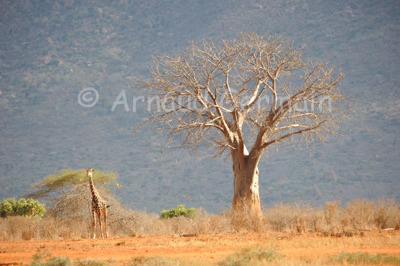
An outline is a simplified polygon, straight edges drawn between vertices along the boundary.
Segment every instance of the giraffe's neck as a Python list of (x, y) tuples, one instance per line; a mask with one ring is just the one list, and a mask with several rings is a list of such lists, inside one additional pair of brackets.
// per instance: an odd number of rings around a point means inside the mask
[(89, 179), (90, 187), (93, 198), (98, 197), (98, 193), (95, 187), (94, 186), (93, 180), (91, 175), (90, 177), (89, 175)]

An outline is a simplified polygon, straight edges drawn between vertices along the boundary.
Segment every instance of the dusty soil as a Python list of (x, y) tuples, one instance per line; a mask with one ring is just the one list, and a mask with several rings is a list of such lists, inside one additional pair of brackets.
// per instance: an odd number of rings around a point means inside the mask
[(287, 260), (304, 260), (308, 261), (326, 259), (344, 252), (366, 252), (374, 254), (380, 253), (400, 256), (400, 231), (370, 231), (347, 235), (333, 235), (312, 234), (272, 233), (254, 234), (210, 235), (192, 236), (158, 236), (100, 239), (53, 240), (7, 241), (0, 242), (0, 265), (15, 264), (29, 264), (32, 260), (34, 254), (46, 252), (54, 256), (68, 257), (72, 260), (86, 260), (109, 261), (119, 265), (129, 262), (135, 257), (153, 257), (158, 256), (177, 259), (187, 263), (195, 262), (199, 264), (214, 264), (224, 259), (235, 252), (240, 252), (243, 248), (256, 246), (268, 249), (273, 248)]

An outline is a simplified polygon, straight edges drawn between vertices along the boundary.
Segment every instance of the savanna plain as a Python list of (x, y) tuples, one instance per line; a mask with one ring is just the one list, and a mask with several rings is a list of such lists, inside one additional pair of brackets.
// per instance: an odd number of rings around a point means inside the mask
[[(371, 265), (400, 265), (400, 204), (394, 200), (382, 199), (375, 201), (359, 199), (345, 204), (338, 202), (327, 202), (323, 207), (314, 207), (307, 204), (279, 204), (263, 211), (263, 217), (255, 217), (248, 214), (248, 210), (233, 212), (227, 211), (217, 215), (208, 213), (199, 209), (193, 217), (180, 216), (161, 220), (158, 214), (127, 210), (116, 202), (109, 209), (109, 239), (91, 239), (91, 223), (89, 210), (69, 204), (52, 208), (42, 219), (17, 216), (0, 219), (0, 265), (30, 264), (35, 265), (262, 265), (267, 263), (274, 265), (337, 265), (348, 264)], [(85, 201), (81, 200), (76, 203), (83, 205)]]

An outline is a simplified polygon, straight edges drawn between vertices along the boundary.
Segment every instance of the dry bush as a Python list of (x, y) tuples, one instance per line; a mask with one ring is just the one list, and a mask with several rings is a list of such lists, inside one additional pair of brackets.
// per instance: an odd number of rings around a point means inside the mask
[(172, 218), (160, 219), (160, 216), (154, 213), (150, 213), (135, 211), (129, 216), (121, 219), (118, 223), (122, 223), (129, 224), (132, 232), (127, 235), (140, 236), (174, 235), (184, 236), (188, 235), (211, 234), (231, 232), (231, 218), (224, 214), (221, 215), (207, 214), (204, 210), (200, 209), (195, 219), (181, 216)]
[(53, 202), (47, 213), (46, 218), (49, 224), (49, 232), (44, 231), (42, 235), (51, 235), (52, 238), (72, 239), (87, 238), (90, 234), (91, 218), (90, 214), (91, 198), (91, 194), (86, 185), (76, 185), (69, 190), (61, 194), (57, 200)]
[(268, 228), (273, 231), (288, 232), (294, 232), (303, 233), (307, 231), (316, 231), (321, 226), (318, 222), (319, 219), (316, 219), (318, 211), (314, 209), (308, 205), (298, 204), (280, 203), (272, 208), (268, 209), (264, 212), (264, 216), (268, 224)]
[[(132, 211), (123, 206), (107, 192), (99, 189), (101, 194), (110, 206), (108, 210), (109, 237), (176, 235), (183, 236), (190, 235), (213, 234), (227, 234), (235, 232), (260, 232), (271, 231), (301, 233), (310, 232), (317, 232), (340, 235), (344, 233), (364, 230), (394, 228), (400, 229), (400, 204), (394, 200), (381, 199), (375, 202), (365, 199), (360, 199), (347, 203), (345, 207), (341, 206), (339, 202), (327, 202), (325, 206), (316, 208), (308, 204), (285, 204), (281, 203), (264, 211), (263, 217), (251, 213), (245, 207), (234, 212), (226, 211), (219, 215), (209, 214), (200, 208), (195, 218), (179, 217), (161, 220), (158, 214), (141, 211)], [(47, 214), (43, 219), (39, 219), (17, 216), (4, 218), (0, 218), (0, 240), (60, 239), (71, 239), (90, 238), (92, 230), (92, 226), (90, 213), (91, 199), (91, 193), (84, 185), (80, 185), (60, 196), (58, 200), (48, 210)]]
[(5, 241), (9, 240), (9, 235), (7, 231), (7, 226), (5, 222), (5, 219), (4, 218), (0, 218), (0, 241)]
[(122, 223), (128, 223), (124, 226), (130, 227), (132, 231), (131, 235), (144, 236), (162, 235), (164, 230), (164, 226), (158, 215), (151, 213), (149, 214), (144, 211), (134, 211), (133, 214), (121, 220)]
[(294, 218), (295, 216), (298, 212), (298, 208), (290, 204), (287, 204), (281, 203), (271, 208), (264, 211), (264, 216), (266, 219), (268, 223), (269, 229), (273, 231), (278, 231), (283, 232), (288, 231), (292, 231), (294, 230), (293, 225), (294, 227)]
[(355, 230), (387, 229), (388, 228), (400, 228), (400, 222), (399, 218), (400, 212), (400, 206), (398, 202), (393, 199), (389, 199), (381, 198), (376, 202), (366, 199), (361, 199), (355, 200), (347, 204), (346, 211)]
[(12, 216), (5, 218), (0, 218), (0, 240), (20, 240), (43, 239), (54, 239), (58, 238), (58, 232), (60, 231), (53, 218), (49, 217), (42, 219), (38, 219), (30, 217), (18, 216)]
[(231, 219), (231, 223), (233, 227), (236, 232), (242, 231), (244, 232), (248, 231), (255, 232), (262, 232), (266, 230), (266, 222), (263, 216), (259, 213), (255, 211), (248, 205), (246, 201), (241, 202), (237, 202), (234, 210), (226, 213)]
[(365, 199), (358, 199), (347, 203), (345, 208), (341, 206), (339, 201), (327, 202), (324, 208), (314, 208), (308, 205), (292, 204), (285, 204), (281, 203), (265, 211), (264, 216), (268, 223), (269, 229), (275, 231), (304, 233), (302, 232), (320, 232), (330, 234), (339, 234), (353, 231), (379, 229), (394, 228), (400, 228), (400, 210), (399, 203), (391, 198), (391, 200), (381, 199), (375, 202)]
[(334, 201), (336, 202), (327, 202), (324, 208), (317, 208), (313, 207), (308, 204), (285, 204), (281, 203), (272, 208), (267, 210), (264, 215), (270, 229), (274, 231), (303, 233), (310, 232), (319, 232), (333, 234), (345, 231), (347, 229), (348, 221), (347, 223), (348, 218), (344, 214), (343, 209), (340, 205), (340, 202)]
[(5, 240), (30, 240), (34, 238), (34, 237), (38, 235), (38, 227), (37, 225), (40, 221), (34, 218), (30, 218), (22, 216), (10, 216), (12, 217), (0, 218), (0, 239)]
[(166, 227), (167, 231), (167, 234), (184, 235), (190, 235), (213, 234), (221, 234), (232, 233), (234, 230), (232, 220), (232, 216), (231, 212), (225, 212), (219, 215), (209, 214), (204, 211), (205, 210), (200, 209), (197, 214), (196, 218), (192, 219), (185, 217), (179, 217), (168, 219), (163, 219), (162, 221)]
[(178, 216), (180, 217), (176, 217), (167, 219), (163, 219), (162, 221), (165, 227), (165, 231), (164, 234), (171, 235), (194, 235), (195, 233), (194, 227), (195, 223), (195, 221), (194, 220), (183, 216)]
[[(135, 212), (122, 205), (118, 200), (114, 198), (111, 194), (108, 193), (104, 195), (104, 198), (110, 206), (108, 209), (108, 231), (110, 236), (114, 237), (127, 236), (131, 236), (134, 234), (136, 225), (131, 217), (135, 214)], [(92, 225), (90, 223), (90, 231)]]
[(356, 230), (365, 230), (374, 229), (374, 224), (375, 208), (376, 204), (370, 200), (364, 199), (356, 199), (356, 200), (349, 202), (346, 206), (345, 210), (350, 219), (351, 226)]
[(324, 232), (334, 234), (345, 231), (344, 230), (344, 225), (347, 225), (347, 219), (348, 218), (344, 217), (344, 213), (343, 209), (340, 205), (340, 201), (334, 201), (332, 202), (326, 202), (325, 209), (324, 214), (325, 212), (325, 228)]
[(60, 237), (58, 233), (59, 231), (59, 227), (54, 218), (52, 217), (48, 217), (48, 216), (43, 219), (42, 220), (39, 225), (40, 226), (39, 231), (39, 233), (37, 237), (39, 239), (47, 239), (52, 240), (57, 239)]
[(194, 228), (195, 233), (199, 235), (202, 234), (224, 234), (233, 232), (232, 222), (230, 212), (225, 212), (219, 215), (212, 214), (208, 214), (204, 211), (200, 211), (199, 215), (197, 216), (196, 221)]
[(393, 199), (386, 199), (382, 198), (376, 203), (375, 222), (376, 227), (379, 229), (394, 228), (398, 228), (400, 227), (399, 220), (400, 210), (400, 206), (398, 202)]
[(231, 232), (231, 218), (224, 214), (221, 215), (207, 214), (204, 210), (200, 209), (197, 214), (196, 218), (183, 217), (183, 216), (165, 219), (160, 219), (159, 215), (155, 214), (148, 214), (144, 212), (136, 212), (129, 218), (134, 221), (135, 231), (135, 235), (145, 236), (166, 235), (181, 235), (179, 236), (192, 235), (209, 234), (226, 233)]
[[(92, 201), (91, 193), (87, 185), (76, 185), (74, 188), (63, 194), (53, 205), (48, 212), (47, 219), (51, 219), (50, 224), (50, 228), (57, 227), (57, 233), (51, 230), (51, 234), (56, 235), (64, 239), (79, 238), (87, 238), (91, 237), (92, 231), (91, 200)], [(104, 189), (100, 187), (98, 190), (109, 206), (107, 209), (108, 232), (110, 237), (130, 236), (134, 235), (136, 223), (135, 223), (134, 212), (122, 206), (120, 202)], [(96, 235), (100, 235), (100, 229), (97, 223), (96, 228), (97, 230)]]
[(333, 233), (337, 232), (340, 224), (340, 209), (337, 202), (327, 202), (325, 208), (315, 208), (307, 204), (296, 203), (292, 204), (286, 203), (287, 204), (281, 203), (266, 211), (265, 212), (265, 218), (268, 222), (269, 229), (273, 231), (302, 233), (311, 232), (320, 232)]
[(159, 215), (153, 213), (149, 214), (145, 212), (133, 212), (131, 216), (125, 218), (120, 222), (126, 222), (128, 219), (134, 229), (133, 235), (140, 236), (175, 235), (184, 236), (190, 235), (211, 234), (229, 233), (233, 232), (230, 215), (227, 212), (220, 215), (209, 214), (204, 211), (205, 210), (199, 209), (196, 218), (183, 217), (183, 216), (165, 219), (160, 219)]

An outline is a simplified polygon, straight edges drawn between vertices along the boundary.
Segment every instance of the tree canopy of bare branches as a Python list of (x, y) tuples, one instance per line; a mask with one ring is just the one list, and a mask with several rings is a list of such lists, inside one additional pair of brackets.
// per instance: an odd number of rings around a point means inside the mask
[(258, 171), (257, 166), (264, 151), (274, 145), (296, 139), (303, 141), (318, 139), (324, 140), (328, 133), (336, 132), (336, 121), (348, 110), (346, 101), (338, 87), (344, 75), (326, 62), (317, 62), (303, 58), (302, 50), (294, 47), (290, 41), (276, 36), (261, 36), (254, 33), (242, 33), (238, 39), (223, 41), (218, 45), (209, 39), (198, 43), (193, 42), (183, 54), (173, 57), (165, 55), (154, 58), (154, 65), (149, 79), (141, 80), (143, 88), (150, 91), (159, 101), (152, 116), (143, 123), (152, 123), (158, 129), (167, 131), (170, 138), (179, 137), (183, 146), (196, 147), (201, 143), (211, 143), (219, 149), (218, 155), (228, 150), (232, 157), (233, 162), (235, 194), (233, 201), (233, 208), (240, 201), (250, 202), (259, 211), (258, 182)]

